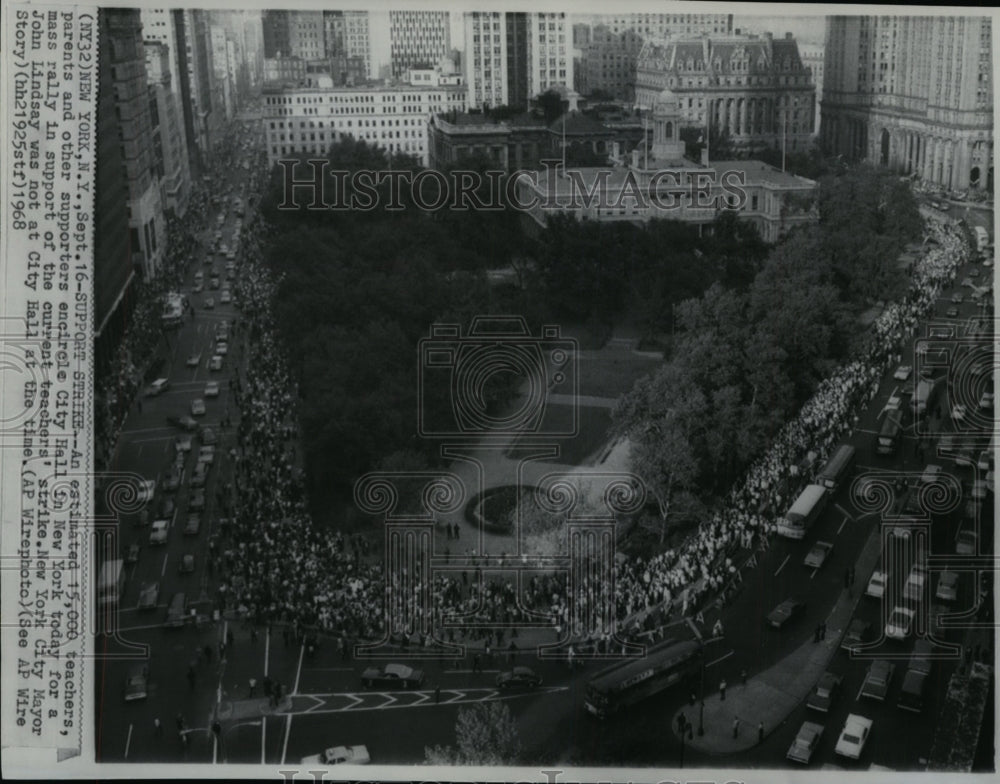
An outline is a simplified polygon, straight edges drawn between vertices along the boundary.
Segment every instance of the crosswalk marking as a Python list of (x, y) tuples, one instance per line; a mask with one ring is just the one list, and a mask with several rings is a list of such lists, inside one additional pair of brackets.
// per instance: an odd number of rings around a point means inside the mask
[(279, 712), (289, 715), (315, 715), (356, 711), (383, 710), (472, 703), (506, 699), (568, 690), (569, 686), (551, 686), (529, 690), (502, 692), (496, 688), (441, 689), (439, 699), (435, 699), (436, 690), (385, 692), (353, 692), (322, 694), (293, 694), (290, 708)]

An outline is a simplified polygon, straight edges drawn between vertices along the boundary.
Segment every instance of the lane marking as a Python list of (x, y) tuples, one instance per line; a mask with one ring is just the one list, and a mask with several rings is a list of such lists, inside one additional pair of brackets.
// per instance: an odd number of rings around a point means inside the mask
[(127, 736), (124, 754), (124, 758), (128, 760), (131, 739), (133, 731), (133, 724), (130, 723)]
[(162, 567), (161, 572), (161, 577), (164, 577), (166, 569), (169, 553), (165, 553)]
[[(265, 639), (264, 668), (263, 672), (265, 679), (268, 675), (269, 655), (269, 650), (270, 638), (269, 633), (270, 625), (265, 629)], [(265, 719), (261, 723), (261, 765), (266, 763), (265, 755), (266, 743), (266, 727), (267, 723)]]
[(852, 516), (851, 513), (838, 503), (835, 503), (834, 506), (836, 509), (846, 516), (847, 519), (854, 520), (853, 514)]
[(778, 568), (774, 573), (774, 576), (777, 576), (782, 570), (789, 560), (791, 554), (787, 555)]
[(841, 524), (838, 528), (836, 533), (839, 535), (846, 524), (848, 520), (849, 519), (845, 517)]
[(810, 575), (810, 580), (813, 579), (819, 570), (818, 568), (817, 568), (813, 570), (813, 571)]
[[(287, 714), (285, 732), (281, 760), (282, 765), (286, 764), (287, 752), (287, 748), (290, 736), (290, 731), (292, 720), (292, 713)], [(299, 680), (302, 669), (302, 665), (305, 647), (303, 643), (300, 649), (300, 653), (295, 682), (291, 696), (297, 693), (299, 686)]]

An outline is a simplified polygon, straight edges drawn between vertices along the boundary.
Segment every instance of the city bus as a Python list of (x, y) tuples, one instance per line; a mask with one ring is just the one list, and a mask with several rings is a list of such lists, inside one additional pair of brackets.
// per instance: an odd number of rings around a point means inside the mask
[(812, 524), (822, 511), (827, 495), (826, 487), (818, 484), (811, 484), (804, 489), (790, 509), (777, 523), (777, 533), (788, 538), (801, 539), (805, 537), (805, 532)]
[(902, 413), (897, 409), (891, 409), (887, 412), (877, 439), (877, 453), (881, 455), (891, 455), (895, 453), (902, 433)]
[(848, 444), (841, 444), (817, 477), (817, 483), (831, 490), (835, 490), (850, 473), (853, 466), (856, 451), (854, 447)]
[(981, 226), (975, 226), (973, 228), (977, 244), (977, 250), (980, 252), (984, 252), (989, 242), (989, 236), (985, 228)]
[(98, 586), (98, 602), (101, 607), (111, 604), (117, 604), (121, 599), (124, 592), (126, 576), (124, 568), (124, 563), (120, 558), (104, 562), (101, 570)]
[(614, 664), (598, 672), (587, 682), (584, 705), (588, 712), (599, 718), (604, 718), (685, 680), (702, 666), (702, 649), (700, 643), (694, 640), (681, 641), (667, 640), (647, 649), (647, 655), (642, 658), (631, 658)]

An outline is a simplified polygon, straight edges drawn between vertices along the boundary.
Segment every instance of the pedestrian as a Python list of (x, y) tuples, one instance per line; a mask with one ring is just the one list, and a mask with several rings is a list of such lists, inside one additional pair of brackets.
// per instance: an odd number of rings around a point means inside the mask
[(138, 400), (137, 398), (137, 405), (138, 413), (141, 414), (142, 412), (142, 402), (140, 397)]
[(686, 718), (683, 712), (680, 712), (677, 717), (678, 732), (683, 733), (686, 726)]
[(159, 718), (154, 718), (154, 737), (160, 738), (163, 734), (163, 730), (161, 722)]
[(262, 684), (264, 695), (269, 697), (272, 695), (273, 687), (273, 683), (269, 676), (264, 676)]
[(187, 674), (187, 678), (189, 682), (191, 692), (194, 691), (196, 683), (196, 675), (195, 671), (193, 667), (189, 667)]
[(175, 721), (177, 726), (178, 732), (182, 732), (185, 727), (185, 721), (181, 713), (177, 713)]
[(719, 687), (720, 693), (720, 701), (725, 701), (726, 695), (727, 683), (725, 679), (721, 679)]
[(743, 687), (745, 688), (747, 684), (747, 672), (746, 668), (742, 668), (740, 674)]
[(738, 716), (735, 716), (732, 725), (732, 736), (734, 739), (738, 738), (739, 731), (740, 727), (740, 720)]
[(208, 643), (204, 647), (204, 656), (208, 663), (211, 663), (213, 658), (213, 653), (212, 648)]
[(758, 744), (763, 743), (764, 737), (764, 725), (762, 721), (758, 724)]
[(255, 693), (256, 683), (256, 678), (249, 678), (249, 698), (253, 698)]

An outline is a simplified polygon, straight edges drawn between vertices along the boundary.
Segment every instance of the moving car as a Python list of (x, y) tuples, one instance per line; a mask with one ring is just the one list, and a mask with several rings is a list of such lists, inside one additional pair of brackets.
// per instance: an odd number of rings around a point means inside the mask
[(958, 533), (956, 540), (956, 554), (961, 555), (975, 555), (977, 550), (977, 537), (975, 531), (968, 529), (964, 529)]
[(963, 303), (964, 297), (962, 291), (957, 291), (951, 295), (951, 303), (958, 305)]
[(927, 676), (923, 673), (911, 670), (905, 674), (901, 693), (897, 705), (900, 709), (918, 713), (922, 712), (923, 702), (923, 694)]
[(179, 436), (175, 438), (174, 445), (175, 451), (180, 453), (189, 452), (192, 447), (192, 440), (191, 436)]
[(137, 543), (134, 543), (129, 546), (125, 559), (126, 564), (130, 564), (137, 563), (139, 559), (140, 547)]
[(885, 660), (875, 660), (869, 668), (861, 689), (860, 696), (884, 701), (895, 669), (895, 664)]
[(207, 480), (208, 469), (207, 465), (199, 462), (196, 466), (191, 479), (191, 488), (203, 488)]
[(886, 624), (885, 631), (886, 636), (892, 639), (902, 640), (909, 635), (914, 620), (915, 614), (914, 610), (903, 606), (895, 606)]
[(990, 391), (985, 391), (979, 401), (979, 407), (983, 409), (989, 410), (993, 408), (994, 400), (994, 392)]
[(199, 352), (189, 355), (186, 361), (186, 366), (188, 367), (195, 368), (199, 366), (203, 353)]
[(179, 489), (182, 477), (182, 469), (177, 465), (172, 466), (164, 480), (164, 489), (168, 492), (173, 492)]
[(184, 593), (179, 592), (173, 595), (168, 606), (165, 623), (164, 625), (171, 628), (178, 628), (184, 625), (186, 617), (186, 599)]
[(832, 550), (833, 546), (832, 542), (822, 541), (817, 541), (806, 556), (804, 560), (804, 565), (811, 568), (821, 568)]
[(165, 520), (156, 520), (153, 523), (150, 535), (150, 545), (166, 544), (169, 526), (169, 521)]
[(221, 371), (223, 366), (223, 357), (219, 355), (214, 355), (211, 359), (209, 363), (209, 371)]
[(957, 598), (957, 592), (959, 577), (958, 572), (947, 571), (943, 571), (940, 576), (935, 594), (935, 598), (947, 601), (955, 601)]
[(964, 404), (960, 403), (957, 403), (953, 406), (951, 414), (952, 418), (959, 421), (964, 420), (967, 410)]
[(204, 301), (204, 307), (207, 309), (214, 309), (215, 301), (214, 297), (207, 297)]
[(191, 511), (202, 511), (205, 507), (205, 494), (203, 489), (197, 489), (192, 494), (189, 501), (188, 508)]
[(535, 688), (541, 685), (542, 681), (541, 677), (528, 667), (524, 666), (516, 666), (510, 671), (499, 674), (496, 679), (496, 683), (497, 687), (502, 689), (519, 688)]
[(201, 521), (200, 515), (196, 514), (190, 514), (187, 519), (184, 531), (184, 535), (190, 536), (199, 534)]
[(303, 757), (300, 764), (305, 765), (319, 764), (324, 765), (333, 765), (344, 764), (361, 765), (370, 763), (370, 756), (365, 745), (356, 746), (338, 746), (329, 748), (320, 754)]
[(200, 435), (203, 445), (214, 445), (217, 441), (217, 436), (212, 428), (204, 427), (201, 431)]
[(211, 445), (205, 445), (200, 448), (198, 459), (198, 464), (203, 464), (212, 465), (214, 462), (215, 447)]
[(766, 618), (769, 625), (774, 628), (780, 629), (787, 623), (799, 615), (805, 609), (805, 603), (796, 598), (789, 598), (780, 603)]
[(155, 608), (157, 604), (159, 593), (159, 582), (151, 582), (143, 585), (140, 591), (139, 596), (138, 609), (142, 610), (146, 610)]
[(917, 564), (912, 567), (904, 586), (903, 595), (906, 600), (913, 601), (919, 601), (923, 599), (924, 589), (926, 582), (927, 571), (921, 564)]
[(195, 569), (195, 558), (193, 554), (183, 554), (178, 570), (181, 573), (193, 573)]
[(211, 381), (206, 384), (204, 392), (204, 396), (207, 398), (214, 398), (219, 396), (219, 382), (215, 381)]
[(198, 427), (198, 422), (188, 415), (185, 415), (181, 417), (167, 417), (168, 424), (182, 429), (189, 432), (195, 431)]
[(870, 623), (859, 618), (855, 618), (851, 622), (841, 642), (841, 648), (851, 653), (862, 644), (865, 640), (871, 627)]
[(912, 372), (912, 365), (900, 365), (894, 373), (894, 379), (901, 381), (904, 381), (908, 380)]
[(176, 507), (174, 500), (170, 497), (166, 497), (161, 500), (159, 517), (164, 519), (169, 518), (173, 515)]
[(220, 304), (230, 304), (232, 301), (231, 291), (227, 288), (221, 291), (220, 298)]
[(888, 573), (881, 570), (875, 570), (870, 579), (865, 592), (867, 596), (875, 598), (883, 598), (886, 586), (888, 579)]
[(206, 412), (204, 399), (196, 398), (191, 403), (190, 407), (192, 416), (203, 416)]
[(871, 719), (857, 714), (849, 714), (835, 748), (835, 753), (852, 759), (859, 759), (870, 734), (873, 723)]
[(123, 691), (124, 701), (129, 702), (139, 700), (146, 699), (148, 686), (148, 667), (144, 664), (137, 664), (130, 667), (126, 677)]
[(228, 344), (225, 342), (219, 342), (216, 347), (216, 353), (218, 356), (225, 357), (228, 353)]
[(362, 683), (365, 688), (380, 687), (396, 687), (407, 688), (418, 687), (423, 683), (424, 677), (423, 671), (414, 669), (402, 664), (388, 664), (380, 669), (373, 667), (367, 668), (362, 675)]
[(805, 721), (802, 725), (786, 755), (787, 759), (804, 764), (809, 764), (823, 734), (823, 726), (814, 722)]
[(842, 677), (828, 671), (821, 678), (807, 700), (807, 707), (821, 712), (828, 712), (841, 689)]
[(958, 307), (953, 305), (947, 308), (946, 312), (946, 316), (950, 318), (954, 318), (958, 316), (959, 312)]
[(159, 395), (166, 391), (171, 384), (167, 378), (158, 378), (152, 382), (146, 390), (146, 397), (154, 397)]

